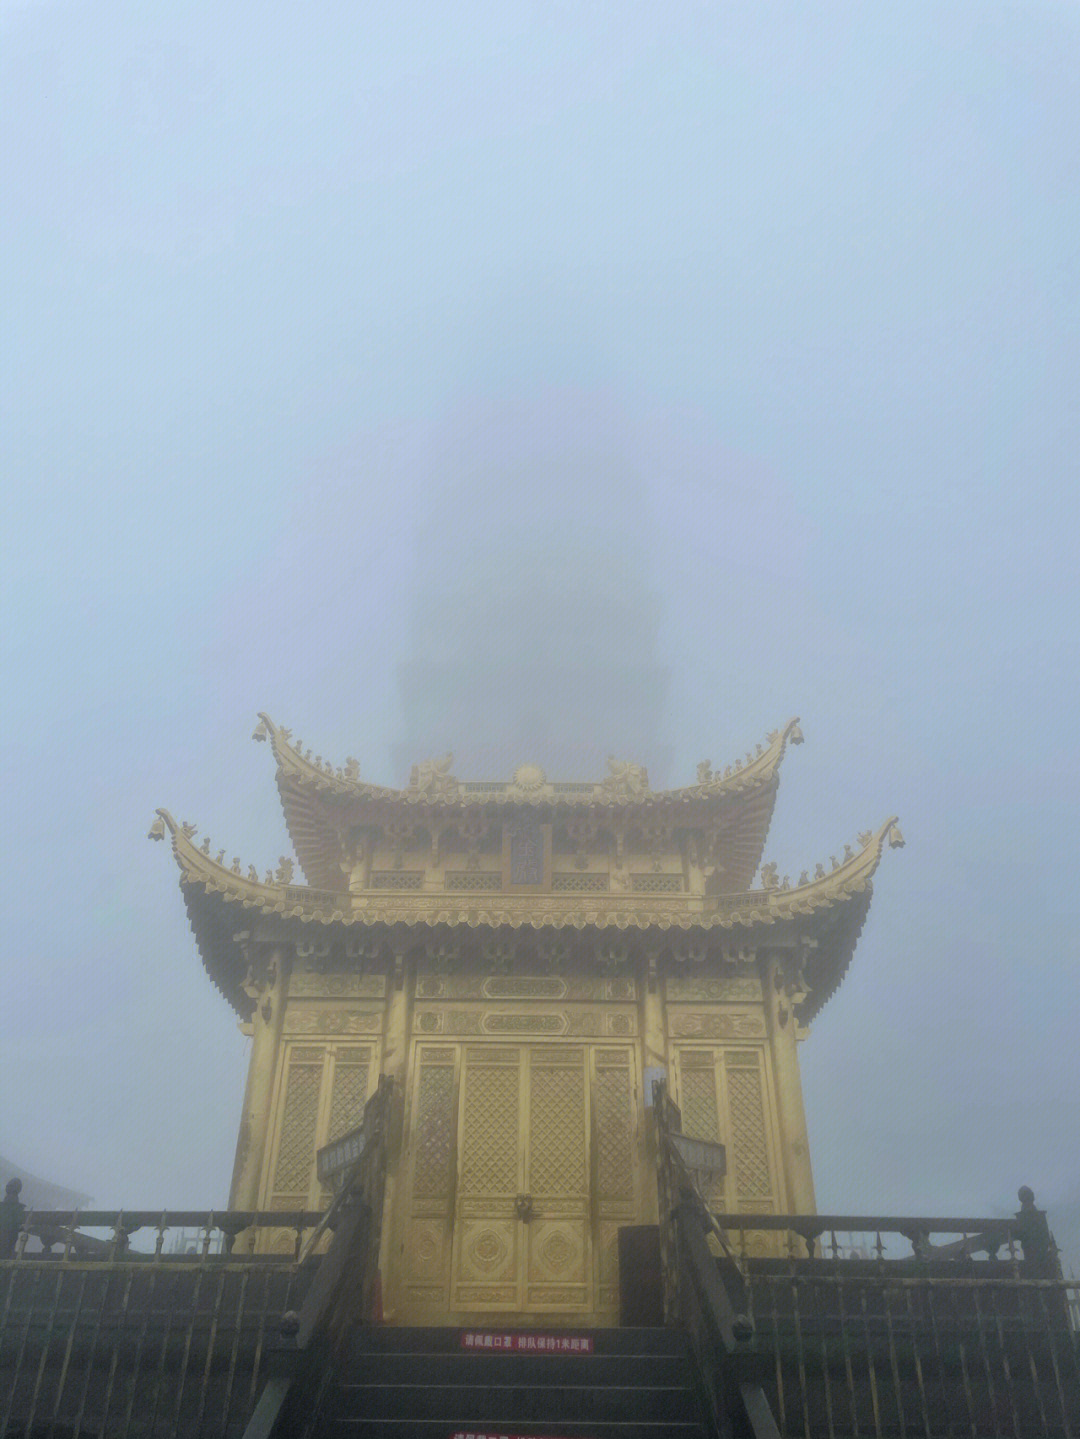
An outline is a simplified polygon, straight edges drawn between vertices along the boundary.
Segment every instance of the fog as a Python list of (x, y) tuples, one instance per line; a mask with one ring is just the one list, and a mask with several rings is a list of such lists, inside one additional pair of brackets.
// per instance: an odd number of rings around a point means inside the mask
[(404, 783), (412, 761), (452, 749), (459, 776), (504, 777), (527, 759), (566, 779), (600, 775), (609, 752), (646, 762), (654, 785), (692, 782), (697, 760), (726, 765), (797, 713), (808, 742), (787, 756), (766, 856), (794, 875), (897, 813), (908, 847), (885, 856), (853, 966), (801, 1050), (818, 1199), (824, 1211), (1004, 1214), (1025, 1182), (1054, 1216), (1080, 1204), (1076, 865), (1077, 761), (1078, 280), (1080, 19), (1074, 5), (594, 3), (278, 7), (3, 3), (3, 164), (4, 868), (0, 1152), (27, 1170), (111, 1205), (215, 1206), (227, 1198), (247, 1044), (200, 966), (168, 850), (144, 839), (161, 804), (261, 871), (287, 849), (267, 748), (248, 743), (259, 709), (336, 763), (353, 754), (371, 780)]

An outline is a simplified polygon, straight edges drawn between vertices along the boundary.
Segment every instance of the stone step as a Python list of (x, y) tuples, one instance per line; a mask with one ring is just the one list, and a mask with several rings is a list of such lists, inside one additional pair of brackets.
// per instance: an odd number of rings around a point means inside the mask
[(421, 1359), (423, 1382), (435, 1385), (477, 1385), (490, 1383), (526, 1385), (595, 1386), (621, 1386), (684, 1387), (687, 1382), (687, 1360), (683, 1354), (597, 1354), (573, 1356), (539, 1356), (526, 1353), (497, 1354), (464, 1352), (385, 1351), (352, 1353), (337, 1367), (340, 1385), (392, 1384), (413, 1382)]
[(407, 1384), (339, 1385), (328, 1407), (329, 1415), (337, 1419), (385, 1419), (412, 1418), (433, 1420), (455, 1415), (468, 1420), (468, 1427), (493, 1423), (506, 1431), (521, 1423), (558, 1425), (561, 1421), (651, 1422), (692, 1423), (699, 1418), (694, 1394), (686, 1387), (538, 1384), (525, 1385), (494, 1383), (443, 1385), (415, 1382)]
[[(684, 1333), (670, 1329), (500, 1329), (414, 1328), (389, 1326), (354, 1330), (336, 1367), (336, 1381), (323, 1398), (315, 1439), (426, 1439), (451, 1439), (452, 1435), (540, 1436), (557, 1439), (707, 1439)], [(507, 1336), (589, 1339), (593, 1352), (489, 1348), (481, 1342), (487, 1333), (508, 1343)], [(465, 1335), (474, 1339), (471, 1348), (462, 1347)]]
[(620, 1422), (588, 1421), (561, 1421), (556, 1425), (541, 1423), (514, 1423), (455, 1420), (452, 1416), (436, 1420), (401, 1419), (379, 1420), (367, 1419), (322, 1421), (313, 1432), (312, 1439), (451, 1439), (462, 1434), (480, 1439), (544, 1439), (669, 1439), (709, 1439), (710, 1431), (698, 1423), (685, 1424), (669, 1420)]

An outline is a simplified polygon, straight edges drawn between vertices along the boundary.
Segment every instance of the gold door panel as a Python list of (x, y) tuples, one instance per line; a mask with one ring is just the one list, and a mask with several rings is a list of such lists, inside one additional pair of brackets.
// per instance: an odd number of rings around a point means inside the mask
[(420, 1040), (415, 1049), (407, 1177), (400, 1231), (402, 1317), (431, 1322), (518, 1316), (611, 1317), (617, 1309), (617, 1229), (639, 1220), (639, 1090), (632, 1046), (535, 1043), (511, 1046), (477, 1043), (458, 1045)]
[(527, 1261), (523, 1307), (527, 1309), (584, 1310), (592, 1306), (591, 1258), (587, 1139), (588, 1127), (585, 1064), (586, 1051), (582, 1046), (532, 1047), (521, 1053), (529, 1097), (525, 1135), (525, 1168), (523, 1191), (530, 1200), (530, 1218), (522, 1224)]
[(522, 1089), (521, 1054), (519, 1050), (470, 1046), (465, 1049), (461, 1089), (459, 1165), (450, 1306), (468, 1310), (512, 1310), (517, 1307), (520, 1260), (520, 1224), (514, 1207), (521, 1188), (521, 1150), (520, 1146)]
[[(320, 1209), (329, 1202), (329, 1193), (318, 1184), (315, 1163), (316, 1150), (360, 1122), (366, 1101), (377, 1076), (378, 1045), (335, 1042), (299, 1043), (288, 1041), (283, 1048), (278, 1076), (263, 1178), (263, 1204), (277, 1210)], [(256, 1239), (259, 1252), (292, 1252), (296, 1236), (286, 1232), (264, 1231)]]

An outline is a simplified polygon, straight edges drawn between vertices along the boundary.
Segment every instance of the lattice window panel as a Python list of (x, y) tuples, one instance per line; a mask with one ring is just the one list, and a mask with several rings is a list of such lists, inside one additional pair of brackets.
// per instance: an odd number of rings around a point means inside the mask
[(586, 1193), (585, 1111), (584, 1072), (579, 1053), (576, 1065), (553, 1068), (534, 1064), (531, 1075), (529, 1151), (529, 1189), (535, 1195), (577, 1195)]
[(370, 1050), (366, 1048), (341, 1048), (336, 1053), (332, 1095), (327, 1140), (328, 1144), (361, 1123), (367, 1095), (370, 1061)]
[[(683, 1132), (691, 1137), (717, 1142), (723, 1141), (720, 1118), (715, 1057), (710, 1051), (696, 1054), (687, 1054), (682, 1057), (680, 1094)], [(703, 1192), (705, 1198), (713, 1209), (722, 1208), (724, 1191), (723, 1180), (710, 1177)]]
[(631, 1113), (630, 1071), (628, 1066), (603, 1066), (598, 1068), (594, 1094), (594, 1121), (598, 1199), (628, 1199), (633, 1197), (633, 1157)]
[(683, 888), (682, 876), (674, 874), (632, 874), (631, 879), (631, 889), (635, 892), (657, 894), (681, 893)]
[(462, 1187), (470, 1192), (512, 1194), (517, 1191), (519, 1076), (518, 1064), (503, 1066), (477, 1064), (466, 1068), (463, 1124)]
[(500, 873), (491, 871), (459, 871), (446, 873), (446, 889), (455, 891), (484, 892), (500, 891), (502, 887), (502, 877)]
[(429, 1200), (449, 1199), (452, 1187), (453, 1129), (453, 1114), (455, 1095), (455, 1079), (453, 1066), (449, 1063), (424, 1063), (420, 1068), (417, 1098), (413, 1194), (415, 1198)]
[(598, 874), (566, 872), (564, 873), (554, 873), (552, 877), (552, 890), (560, 892), (580, 892), (587, 893), (609, 891), (609, 875), (597, 873)]
[(290, 1057), (273, 1189), (275, 1193), (302, 1196), (308, 1193), (314, 1161), (316, 1131), (322, 1074), (323, 1054), (320, 1049), (294, 1049)]
[(734, 1151), (734, 1167), (736, 1188), (740, 1199), (767, 1199), (773, 1194), (769, 1160), (763, 1085), (759, 1058), (754, 1051), (730, 1051), (726, 1056), (728, 1103)]
[(682, 1129), (689, 1136), (718, 1142), (720, 1138), (719, 1111), (717, 1100), (715, 1074), (712, 1065), (695, 1065), (691, 1068), (689, 1060), (684, 1060), (681, 1090)]
[(371, 887), (375, 889), (410, 890), (419, 890), (423, 888), (424, 870), (391, 870), (389, 871), (374, 871), (371, 876)]

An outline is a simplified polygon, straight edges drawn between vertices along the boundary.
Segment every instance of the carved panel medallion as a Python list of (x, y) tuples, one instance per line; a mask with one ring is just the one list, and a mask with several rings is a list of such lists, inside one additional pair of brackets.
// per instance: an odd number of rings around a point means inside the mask
[(410, 1272), (415, 1279), (429, 1279), (443, 1270), (443, 1229), (441, 1225), (432, 1222), (418, 1221), (411, 1226), (411, 1241), (408, 1247), (409, 1252)]
[(386, 983), (385, 975), (335, 971), (322, 972), (306, 961), (293, 970), (289, 983), (289, 997), (332, 998), (350, 996), (377, 998), (384, 996)]
[(763, 1036), (765, 1032), (764, 1016), (753, 1012), (707, 1013), (684, 1012), (673, 1014), (670, 1019), (670, 1033), (675, 1037), (715, 1038), (726, 1037), (744, 1037)]
[(685, 974), (668, 976), (666, 994), (668, 1002), (721, 1002), (758, 1001), (762, 999), (761, 979), (755, 974), (735, 976), (711, 977)]
[(535, 1013), (513, 1014), (488, 1013), (483, 1016), (481, 1023), (482, 1032), (490, 1034), (561, 1034), (567, 1032), (567, 1015), (560, 1013)]
[(375, 1012), (328, 1010), (321, 1008), (299, 1008), (289, 1005), (286, 1009), (283, 1024), (285, 1034), (323, 1034), (327, 1035), (372, 1033), (379, 1032), (382, 1027), (382, 1014)]
[(593, 974), (574, 972), (565, 976), (540, 973), (499, 973), (483, 976), (478, 972), (422, 973), (417, 975), (415, 992), (418, 999), (502, 999), (583, 1002), (607, 1001), (630, 1002), (637, 997), (637, 984), (632, 974), (604, 977)]
[(533, 998), (562, 999), (566, 996), (567, 987), (565, 979), (559, 977), (494, 975), (484, 979), (481, 992), (485, 997), (495, 999), (529, 999)]
[(499, 1278), (505, 1273), (512, 1249), (510, 1239), (504, 1227), (497, 1228), (490, 1226), (476, 1228), (468, 1237), (463, 1245), (463, 1271), (472, 1275)]

